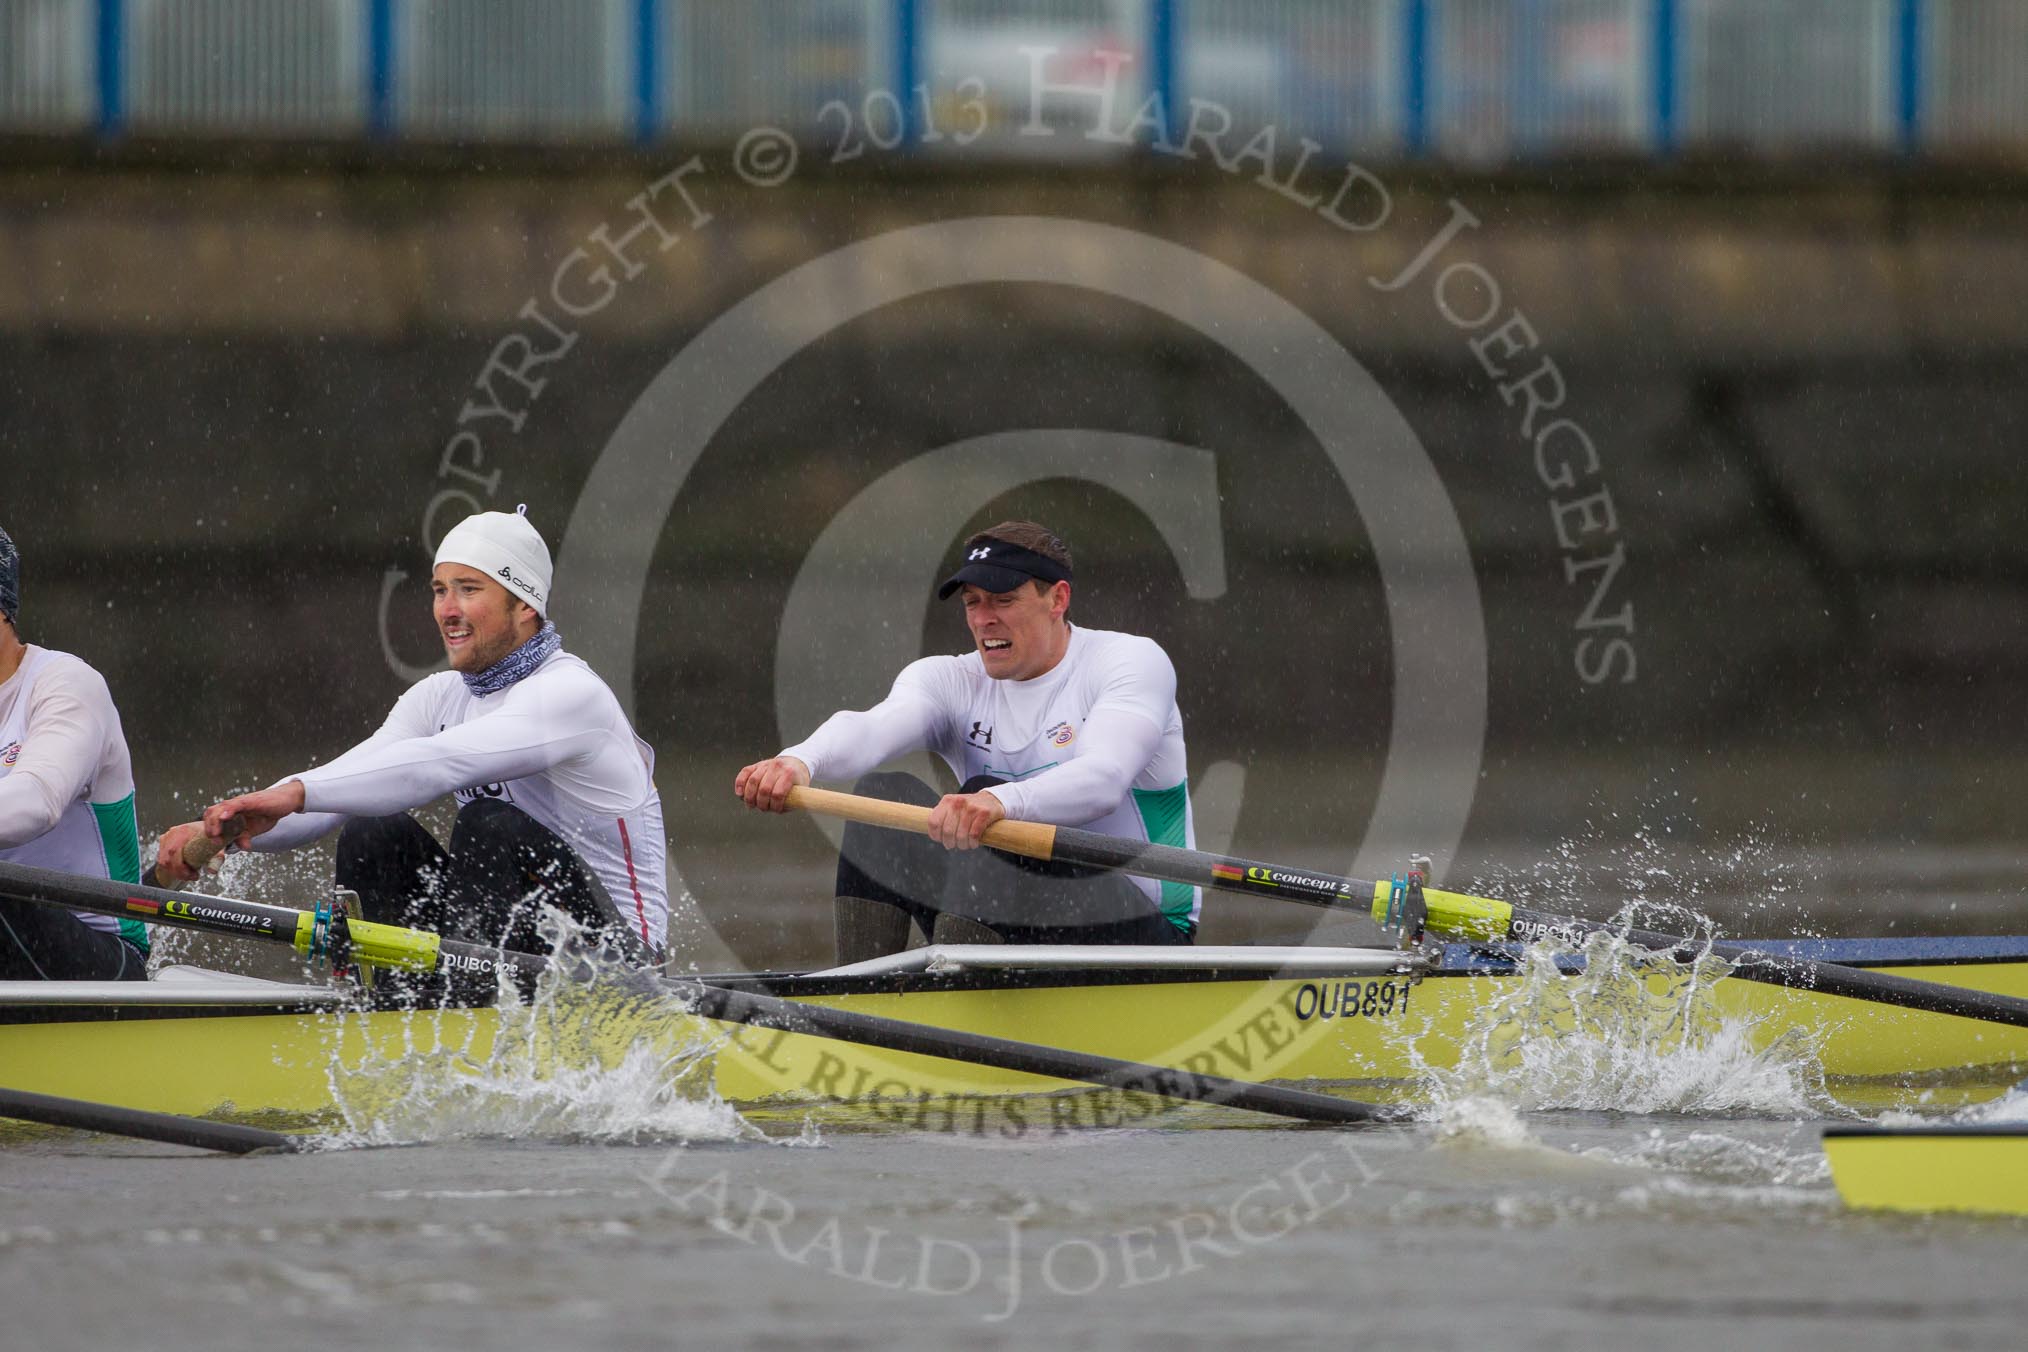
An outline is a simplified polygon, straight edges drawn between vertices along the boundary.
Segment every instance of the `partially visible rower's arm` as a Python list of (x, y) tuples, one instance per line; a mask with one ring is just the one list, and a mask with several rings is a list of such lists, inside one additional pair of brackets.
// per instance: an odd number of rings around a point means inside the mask
[(110, 697), (97, 675), (84, 668), (67, 666), (44, 671), (34, 691), (20, 757), (10, 773), (0, 780), (0, 848), (11, 848), (35, 839), (53, 829), (66, 809), (86, 791), (104, 753)]
[(1075, 759), (1022, 780), (981, 790), (999, 799), (1006, 806), (1008, 818), (1076, 827), (1117, 810), (1143, 768), (1151, 761), (1162, 738), (1162, 728), (1137, 714), (1116, 710), (1092, 715), (1080, 733), (1081, 748)]
[(779, 753), (803, 762), (814, 780), (850, 782), (901, 754), (929, 747), (937, 729), (938, 711), (929, 701), (912, 693), (898, 690), (881, 703), (866, 711), (846, 711), (834, 714), (806, 740)]

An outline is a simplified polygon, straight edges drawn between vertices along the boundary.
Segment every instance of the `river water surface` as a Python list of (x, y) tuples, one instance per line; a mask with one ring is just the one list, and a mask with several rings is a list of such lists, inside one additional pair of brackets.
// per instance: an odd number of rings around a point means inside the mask
[(210, 1349), (318, 1347), (1196, 1347), (1274, 1341), (1303, 1346), (1590, 1348), (1748, 1346), (2017, 1348), (2028, 1313), (2028, 1224), (1847, 1214), (1828, 1185), (1812, 1122), (1493, 1111), (1490, 1119), (1351, 1132), (1227, 1126), (1083, 1132), (996, 1146), (924, 1135), (835, 1131), (793, 1144), (748, 1139), (672, 1145), (470, 1140), (278, 1158), (213, 1159), (170, 1148), (48, 1134), (0, 1152), (0, 1299), (13, 1347)]
[[(229, 1158), (60, 1131), (0, 1125), (0, 1327), (15, 1348), (238, 1348), (1093, 1347), (1303, 1346), (1448, 1348), (2019, 1347), (2028, 1321), (2028, 1220), (1859, 1215), (1839, 1204), (1817, 1142), (1825, 1122), (1880, 1117), (1888, 1101), (1824, 1085), (1804, 1044), (1756, 1050), (1721, 1025), (1658, 1047), (1601, 1018), (1574, 1037), (1500, 1050), (1499, 1064), (1428, 1077), (1414, 1123), (1359, 1129), (1295, 1128), (1227, 1109), (1183, 1109), (1125, 1128), (1057, 1127), (1094, 1116), (1030, 1111), (1017, 1124), (952, 1120), (928, 1130), (839, 1112), (753, 1111), (671, 1097), (649, 1068), (631, 1065), (558, 1088), (503, 1074), (475, 1091), (404, 1100), (399, 1120), (326, 1122), (328, 1147), (303, 1156)], [(1943, 902), (1927, 917), (1853, 893), (1828, 909), (1844, 932), (1952, 928)], [(1960, 878), (1986, 918), (2010, 914), (2011, 890)], [(1983, 1115), (2028, 1117), (2028, 1096), (1987, 1088)], [(1931, 1115), (1959, 1109), (1950, 1090), (1892, 1107)]]

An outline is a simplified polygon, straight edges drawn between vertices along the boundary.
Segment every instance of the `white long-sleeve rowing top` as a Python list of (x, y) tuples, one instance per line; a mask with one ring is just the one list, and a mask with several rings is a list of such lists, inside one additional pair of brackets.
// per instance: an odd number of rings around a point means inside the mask
[[(834, 714), (806, 740), (781, 752), (808, 765), (813, 779), (848, 782), (910, 750), (927, 749), (941, 756), (961, 783), (981, 774), (1008, 781), (992, 790), (1012, 819), (1043, 822), (1188, 848), (1195, 844), (1188, 792), (1186, 750), (1173, 666), (1161, 647), (1148, 637), (1073, 627), (1065, 655), (1051, 671), (1026, 681), (990, 678), (978, 653), (923, 658), (902, 669), (886, 699), (869, 710)], [(1196, 921), (1201, 906), (1197, 888), (1137, 878), (1136, 882), (1178, 926)]]
[[(97, 671), (74, 655), (30, 645), (18, 670), (0, 685), (0, 860), (127, 882), (139, 881), (139, 848), (132, 769), (121, 723), (107, 684)], [(84, 912), (73, 912), (84, 925), (123, 936), (145, 949), (147, 933), (139, 922)]]
[(625, 921), (657, 952), (664, 946), (667, 925), (666, 842), (650, 747), (635, 734), (611, 689), (580, 659), (559, 650), (528, 676), (495, 695), (474, 696), (456, 672), (434, 673), (404, 692), (377, 733), (322, 766), (285, 777), (304, 783), (305, 807), (253, 841), (257, 851), (292, 849), (336, 829), (347, 817), (384, 815), (422, 806), (448, 792), (462, 805), (484, 796), (509, 802), (557, 834), (598, 876)]

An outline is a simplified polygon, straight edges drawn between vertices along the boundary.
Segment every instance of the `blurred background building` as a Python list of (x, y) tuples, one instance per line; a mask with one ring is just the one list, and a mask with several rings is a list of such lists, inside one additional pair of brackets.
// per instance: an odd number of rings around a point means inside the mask
[(272, 140), (423, 139), (529, 142), (704, 140), (765, 120), (818, 137), (821, 106), (886, 90), (896, 136), (919, 138), (932, 102), (951, 98), (951, 81), (976, 75), (995, 99), (1025, 98), (1024, 44), (1056, 48), (1051, 67), (1067, 80), (1101, 69), (1100, 52), (1132, 52), (1129, 89), (1160, 92), (1179, 118), (1194, 95), (1349, 154), (1480, 164), (1563, 156), (1665, 156), (1681, 153), (2015, 154), (2028, 139), (2028, 9), (2014, 0), (0, 0), (0, 128), (17, 135), (259, 138)]
[[(0, 0), (0, 518), (25, 556), (28, 638), (87, 655), (112, 681), (136, 752), (144, 827), (343, 749), (437, 656), (424, 585), (431, 543), (464, 510), (524, 503), (556, 541), (604, 448), (656, 377), (728, 313), (798, 267), (897, 228), (1010, 214), (1090, 224), (1209, 257), (1284, 297), (1364, 367), (1422, 444), (1464, 529), (1489, 658), (1483, 771), (1460, 861), (1476, 877), (1628, 849), (1693, 893), (1700, 847), (1741, 905), (1824, 887), (1895, 913), (1914, 894), (1968, 926), (2018, 908), (2028, 785), (2028, 4), (2020, 0)], [(634, 691), (641, 730), (658, 747), (675, 863), (701, 907), (764, 962), (825, 949), (822, 911), (753, 900), (829, 895), (823, 838), (730, 808), (731, 768), (806, 733), (777, 707), (784, 609), (826, 525), (898, 471), (972, 439), (1024, 429), (1086, 427), (1208, 452), (1216, 474), (1191, 528), (1220, 550), (1224, 592), (1191, 595), (1168, 533), (1122, 496), (1086, 481), (1034, 481), (977, 506), (979, 519), (1042, 514), (1080, 546), (1085, 622), (1159, 634), (1178, 661), (1194, 766), (1228, 768), (1224, 826), (1241, 853), (1342, 867), (1366, 827), (1392, 747), (1392, 646), (1477, 636), (1394, 633), (1369, 537), (1375, 503), (1354, 504), (1310, 431), (1217, 339), (1107, 295), (1014, 285), (956, 287), (881, 310), (810, 343), (718, 427), (668, 515), (639, 622)], [(1599, 457), (1583, 481), (1557, 487), (1536, 466), (1521, 411), (1426, 285), (1380, 291), (1462, 208), (1480, 223), (1452, 247), (1531, 329)], [(1348, 230), (1225, 164), (1091, 137), (1096, 100), (1060, 90), (1029, 106), (1035, 59), (1048, 86), (1119, 85), (1118, 119), (1158, 106), (1172, 140), (1230, 117), (1225, 154), (1270, 128), (1281, 173), (1313, 142), (1315, 183), (1364, 165), (1370, 223)], [(570, 346), (517, 384), (488, 363), (556, 336), (531, 324), (573, 251), (626, 228), (640, 193), (696, 156), (691, 188), (708, 215), (569, 324)], [(957, 620), (924, 597), (922, 611), (870, 620), (933, 652), (964, 646)], [(1631, 658), (1597, 681), (1580, 671), (1584, 624), (1623, 613)], [(771, 181), (737, 168), (742, 138), (769, 126), (793, 137), (801, 159)], [(1603, 491), (1614, 530), (1571, 545), (1559, 502)], [(1788, 880), (1797, 851), (1822, 845), (1843, 881)], [(1019, 135), (1033, 110), (1057, 135)]]

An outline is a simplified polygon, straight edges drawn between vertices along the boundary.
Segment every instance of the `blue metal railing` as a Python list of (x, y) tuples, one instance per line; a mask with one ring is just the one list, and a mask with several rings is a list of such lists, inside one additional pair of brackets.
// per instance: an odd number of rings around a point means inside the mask
[(97, 125), (101, 137), (116, 137), (123, 129), (125, 100), (124, 65), (125, 40), (124, 17), (124, 0), (99, 0), (96, 27), (96, 63)]
[(919, 142), (923, 130), (920, 111), (911, 93), (922, 81), (920, 38), (922, 18), (917, 0), (895, 0), (892, 23), (894, 36), (893, 85), (902, 100), (904, 140), (911, 145)]
[(1651, 86), (1653, 93), (1651, 132), (1651, 145), (1657, 155), (1666, 157), (1674, 154), (1678, 141), (1677, 43), (1678, 27), (1677, 0), (1654, 0), (1652, 19)]
[(394, 62), (394, 0), (368, 0), (368, 35), (367, 122), (372, 135), (380, 138), (391, 137), (395, 131), (393, 96)]
[(1059, 82), (1057, 134), (1015, 148), (1047, 155), (1089, 148), (1081, 81), (1102, 80), (1111, 48), (1131, 51), (1120, 71), (1121, 117), (1152, 105), (1172, 141), (1215, 105), (1242, 138), (1268, 124), (1344, 153), (1483, 161), (1593, 153), (1669, 155), (1709, 148), (1750, 155), (1840, 148), (1912, 155), (1971, 150), (2028, 153), (2028, 5), (2016, 0), (737, 0), (195, 0), (0, 0), (0, 133), (499, 139), (720, 138), (762, 121), (820, 140), (839, 101), (856, 116), (899, 108), (901, 143), (913, 146), (960, 102), (955, 86), (970, 72), (988, 87), (995, 120), (1026, 107), (1024, 46), (1048, 45)]
[(1896, 28), (1896, 117), (1901, 147), (1904, 153), (1913, 153), (1919, 148), (1921, 139), (1923, 22), (1924, 8), (1922, 0), (1899, 0)]
[(635, 0), (634, 39), (633, 133), (636, 141), (646, 143), (659, 136), (662, 124), (660, 63), (661, 41), (661, 6), (658, 0)]
[(1406, 0), (1406, 16), (1403, 61), (1406, 74), (1403, 125), (1403, 144), (1408, 154), (1419, 157), (1429, 148), (1429, 95), (1432, 59), (1430, 36), (1430, 0)]

